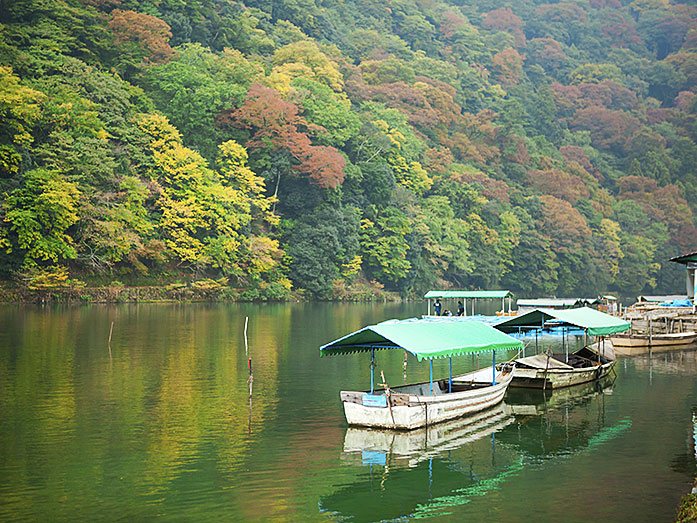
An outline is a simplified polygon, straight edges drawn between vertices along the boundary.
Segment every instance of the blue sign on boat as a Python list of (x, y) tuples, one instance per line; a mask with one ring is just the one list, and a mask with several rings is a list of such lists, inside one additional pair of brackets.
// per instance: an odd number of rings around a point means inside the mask
[(387, 407), (386, 395), (377, 395), (365, 393), (362, 397), (362, 402), (363, 406), (370, 407)]
[(367, 450), (362, 450), (362, 464), (367, 465), (379, 465), (386, 466), (386, 455), (384, 452)]

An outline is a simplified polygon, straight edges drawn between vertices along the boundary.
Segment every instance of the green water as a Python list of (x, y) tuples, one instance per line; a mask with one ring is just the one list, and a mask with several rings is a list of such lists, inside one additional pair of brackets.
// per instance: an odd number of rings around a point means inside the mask
[[(461, 424), (413, 438), (348, 431), (338, 398), (339, 390), (369, 387), (368, 359), (363, 355), (319, 359), (319, 345), (368, 324), (392, 317), (408, 317), (423, 312), (421, 304), (338, 305), (326, 304), (262, 305), (143, 305), (58, 307), (0, 307), (0, 520), (98, 521), (103, 520), (250, 521), (363, 521), (427, 519), (450, 521), (672, 521), (679, 498), (690, 489), (696, 472), (692, 414), (697, 410), (697, 358), (694, 352), (619, 361), (616, 380), (602, 388), (588, 387), (551, 394), (510, 394), (496, 421), (460, 438)], [(406, 379), (402, 372), (402, 354), (379, 354), (378, 367), (392, 384), (428, 378), (428, 366), (409, 359)], [(254, 371), (252, 402), (248, 398), (248, 375), (243, 332), (245, 316), (249, 316), (249, 349)], [(490, 363), (471, 357), (455, 363), (456, 373)], [(446, 360), (435, 364), (437, 377), (447, 374)], [(110, 354), (107, 342), (114, 321)]]

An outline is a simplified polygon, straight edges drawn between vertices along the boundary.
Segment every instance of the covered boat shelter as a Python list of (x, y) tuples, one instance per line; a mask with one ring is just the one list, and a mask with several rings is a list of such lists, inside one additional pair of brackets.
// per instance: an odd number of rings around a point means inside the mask
[(413, 319), (403, 320), (390, 320), (374, 325), (368, 326), (319, 347), (321, 356), (362, 352), (371, 352), (371, 371), (370, 382), (372, 395), (375, 385), (374, 371), (375, 367), (375, 352), (379, 350), (401, 349), (415, 356), (418, 361), (429, 360), (429, 383), (431, 394), (433, 391), (433, 360), (437, 358), (449, 358), (450, 375), (448, 384), (450, 392), (452, 388), (452, 357), (492, 351), (492, 384), (496, 384), (496, 351), (520, 350), (524, 347), (522, 342), (486, 324), (474, 321), (458, 321), (442, 319)]
[[(631, 328), (631, 323), (621, 319), (588, 307), (580, 307), (582, 308), (557, 310), (553, 309), (535, 309), (521, 315), (502, 320), (493, 326), (503, 332), (519, 332), (525, 330), (541, 330), (550, 322), (555, 322), (558, 327), (575, 327), (583, 330), (585, 335), (598, 336), (603, 337), (627, 331)], [(568, 346), (566, 349), (568, 355)]]
[(517, 307), (520, 312), (536, 309), (553, 309), (557, 310), (575, 308), (591, 305), (597, 302), (597, 299), (574, 298), (537, 298), (535, 299), (521, 299), (517, 300)]
[(696, 311), (697, 309), (697, 252), (693, 252), (677, 257), (671, 258), (670, 261), (685, 265), (687, 270), (686, 272), (687, 296), (692, 299)]
[(557, 310), (553, 309), (534, 309), (524, 314), (499, 321), (493, 326), (503, 332), (514, 332), (524, 329), (539, 329), (544, 328), (545, 323), (554, 320), (561, 323), (582, 329), (592, 336), (605, 336), (627, 331), (631, 328), (631, 323), (621, 319), (588, 307), (580, 307), (582, 308)]
[[(467, 316), (467, 299), (472, 300), (471, 311), (474, 316), (477, 300), (501, 300), (502, 311), (505, 311), (505, 300), (508, 299), (508, 311), (511, 312), (511, 303), (513, 295), (510, 290), (478, 290), (474, 291), (460, 290), (430, 290), (423, 297), (428, 300), (428, 310), (427, 315), (431, 317), (431, 301), (438, 299), (463, 300), (464, 310), (464, 316)], [(434, 310), (436, 316), (440, 315)]]

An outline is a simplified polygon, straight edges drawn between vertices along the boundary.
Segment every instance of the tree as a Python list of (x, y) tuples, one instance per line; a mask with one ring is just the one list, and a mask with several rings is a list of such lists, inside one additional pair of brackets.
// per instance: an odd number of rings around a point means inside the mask
[(524, 24), (521, 18), (514, 14), (510, 8), (500, 8), (490, 11), (484, 15), (482, 25), (487, 28), (511, 33), (515, 41), (516, 47), (521, 47), (525, 46), (526, 40), (524, 30)]
[(269, 85), (282, 91), (286, 91), (293, 79), (300, 77), (311, 79), (328, 86), (337, 92), (342, 90), (343, 84), (343, 78), (336, 64), (323, 53), (315, 42), (308, 40), (304, 40), (289, 44), (280, 48), (274, 52), (273, 59), (274, 66), (268, 79)]
[(393, 206), (380, 211), (374, 220), (363, 218), (361, 222), (360, 251), (367, 273), (381, 282), (389, 284), (394, 288), (408, 275), (411, 265), (407, 258), (409, 247), (406, 237), (412, 230), (409, 218)]
[(493, 56), (492, 61), (494, 68), (497, 72), (502, 85), (506, 87), (515, 85), (520, 82), (523, 70), (522, 66), (523, 62), (523, 57), (514, 48), (507, 48)]
[(177, 54), (172, 60), (146, 69), (143, 74), (145, 84), (149, 93), (157, 103), (158, 108), (166, 114), (182, 134), (185, 142), (197, 149), (208, 158), (215, 158), (218, 143), (222, 141), (221, 133), (214, 123), (219, 112), (242, 103), (252, 82), (263, 74), (260, 65), (248, 61), (238, 50), (226, 49), (219, 55), (213, 53), (199, 44), (186, 44), (176, 49)]
[(135, 57), (142, 59), (147, 63), (157, 63), (166, 61), (174, 55), (169, 43), (172, 36), (169, 24), (154, 16), (129, 10), (113, 9), (109, 25), (115, 36), (117, 44), (134, 44), (137, 50), (131, 50)]
[(0, 67), (0, 178), (8, 178), (19, 173), (22, 161), (22, 154), (34, 140), (33, 133), (33, 128), (41, 116), (41, 104), (45, 99), (45, 94), (41, 92), (22, 85), (20, 78), (13, 74), (12, 67)]
[(345, 161), (342, 155), (334, 148), (327, 146), (313, 146), (307, 134), (300, 131), (299, 127), (308, 127), (308, 123), (298, 114), (298, 107), (294, 104), (283, 100), (275, 90), (254, 83), (249, 91), (246, 100), (239, 109), (222, 113), (220, 119), (221, 123), (234, 125), (252, 131), (252, 138), (246, 146), (256, 149), (270, 148), (275, 149), (287, 149), (297, 162), (293, 169), (306, 175), (320, 187), (334, 189), (343, 182)]
[(75, 184), (65, 180), (60, 173), (43, 169), (35, 169), (24, 173), (21, 187), (5, 195), (1, 210), (3, 226), (0, 230), (0, 245), (8, 255), (13, 253), (23, 259), (23, 267), (28, 268), (44, 262), (56, 262), (74, 259), (77, 255), (73, 239), (67, 230), (79, 220), (78, 208), (79, 190)]

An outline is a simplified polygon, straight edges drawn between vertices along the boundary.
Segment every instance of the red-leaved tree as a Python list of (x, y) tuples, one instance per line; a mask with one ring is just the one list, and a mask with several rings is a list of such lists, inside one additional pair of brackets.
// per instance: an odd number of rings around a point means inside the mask
[(313, 126), (299, 115), (297, 106), (290, 102), (283, 100), (276, 90), (255, 83), (250, 88), (244, 103), (237, 109), (222, 113), (218, 120), (221, 124), (249, 130), (252, 135), (246, 146), (252, 149), (270, 148), (287, 150), (297, 162), (294, 168), (305, 175), (322, 188), (336, 188), (344, 181), (345, 159), (337, 149), (327, 146), (314, 146), (306, 133), (301, 129), (309, 129)]

